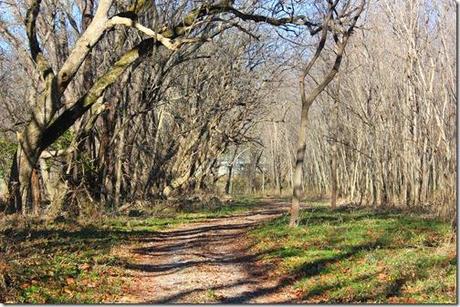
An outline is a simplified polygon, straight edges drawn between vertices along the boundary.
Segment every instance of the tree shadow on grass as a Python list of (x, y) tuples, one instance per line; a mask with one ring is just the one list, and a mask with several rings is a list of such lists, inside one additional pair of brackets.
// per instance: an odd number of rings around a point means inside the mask
[[(267, 278), (268, 272), (272, 267), (256, 265), (256, 261), (261, 258), (264, 254), (253, 254), (245, 257), (221, 258), (215, 259), (211, 262), (221, 265), (232, 263), (244, 266), (247, 274), (247, 278), (233, 283), (211, 287), (201, 287), (179, 292), (164, 298), (143, 302), (148, 304), (153, 303), (172, 303), (178, 301), (182, 301), (192, 294), (202, 291), (214, 291), (226, 289), (230, 289), (242, 286), (247, 286), (252, 290), (241, 293), (235, 296), (223, 297), (218, 302), (223, 303), (238, 304), (251, 302), (265, 296), (275, 295), (300, 279), (319, 275), (325, 271), (328, 265), (336, 263), (351, 257), (364, 250), (374, 248), (379, 244), (376, 242), (369, 243), (353, 247), (348, 251), (332, 257), (325, 257), (300, 266), (290, 275), (282, 278), (277, 281), (275, 285), (268, 286), (264, 286), (263, 279)], [(193, 266), (199, 264), (207, 263), (207, 260), (202, 262), (192, 262), (180, 264), (170, 264), (166, 269), (173, 269), (179, 267), (184, 267)], [(280, 300), (275, 303), (295, 303), (296, 299), (290, 300)], [(333, 287), (338, 287), (341, 285), (336, 285)]]
[(393, 220), (401, 225), (409, 223), (420, 227), (444, 224), (444, 221), (433, 219), (421, 219), (418, 217), (409, 215), (400, 209), (396, 208), (391, 208), (375, 210), (371, 208), (360, 208), (344, 206), (336, 208), (334, 210), (328, 207), (320, 207), (308, 206), (303, 209), (301, 219), (299, 225), (318, 225), (326, 223), (332, 224), (336, 224), (354, 222), (358, 222), (364, 220), (375, 219), (383, 222)]
[[(261, 223), (253, 220), (243, 223), (214, 225), (193, 225), (186, 229), (166, 231), (134, 231), (111, 230), (94, 227), (88, 227), (76, 230), (29, 230), (24, 232), (10, 233), (7, 240), (12, 244), (24, 241), (31, 241), (27, 246), (18, 250), (22, 255), (32, 254), (38, 250), (46, 250), (49, 254), (56, 250), (76, 251), (81, 250), (92, 250), (99, 253), (107, 253), (111, 247), (127, 242), (134, 242), (151, 243), (155, 245), (133, 249), (133, 253), (146, 256), (179, 255), (211, 245), (217, 245), (236, 238)], [(202, 260), (175, 261), (172, 256), (170, 262), (157, 264), (148, 263), (142, 264), (127, 262), (114, 264), (132, 270), (158, 275), (175, 274), (187, 268), (194, 268), (198, 270), (201, 265), (215, 265), (219, 266), (232, 265), (243, 266), (248, 278), (213, 287), (199, 288), (182, 291), (161, 299), (148, 301), (145, 303), (169, 303), (186, 299), (189, 295), (201, 291), (230, 289), (245, 286), (251, 290), (221, 298), (220, 303), (246, 303), (282, 292), (285, 288), (291, 286), (301, 279), (319, 276), (327, 271), (328, 266), (352, 257), (361, 252), (387, 246), (388, 240), (380, 237), (354, 246), (342, 246), (342, 252), (331, 257), (324, 257), (301, 265), (294, 269), (289, 276), (284, 277), (269, 285), (265, 282), (272, 267), (268, 265), (260, 265), (257, 261), (267, 255), (279, 253), (283, 248), (269, 250), (257, 254), (250, 252), (250, 247), (246, 247), (234, 254), (224, 254), (208, 252), (200, 256)], [(322, 223), (326, 221), (337, 222), (338, 218), (325, 208), (315, 208), (318, 219), (311, 219), (310, 223)], [(397, 295), (404, 284), (403, 278), (386, 284), (382, 292), (384, 296)], [(260, 210), (237, 215), (242, 218), (249, 217), (258, 214), (269, 216), (285, 212), (278, 207), (271, 210)], [(326, 292), (343, 287), (340, 283), (326, 287), (316, 289), (315, 295), (320, 295)], [(345, 216), (340, 220), (363, 219), (369, 217), (368, 212), (351, 217)], [(300, 299), (294, 298), (287, 300), (281, 298), (277, 303), (292, 303)], [(372, 297), (361, 297), (360, 300), (372, 299)], [(396, 229), (400, 226), (396, 222), (392, 227)], [(308, 296), (302, 299), (307, 300), (312, 298)]]
[[(180, 301), (186, 301), (189, 295), (202, 291), (214, 291), (239, 287), (243, 285), (248, 287), (252, 290), (232, 296), (222, 297), (219, 302), (224, 303), (245, 303), (261, 301), (267, 296), (275, 296), (302, 279), (312, 278), (328, 272), (328, 267), (354, 257), (362, 252), (369, 252), (379, 249), (393, 249), (391, 241), (386, 238), (386, 233), (376, 238), (369, 239), (365, 242), (352, 245), (340, 245), (341, 252), (333, 256), (324, 257), (301, 265), (293, 269), (288, 276), (281, 278), (273, 285), (268, 286), (264, 281), (269, 275), (271, 267), (258, 264), (258, 260), (269, 255), (283, 254), (284, 247), (268, 250), (258, 254), (251, 254), (248, 249), (241, 252), (247, 256), (241, 257), (229, 257), (221, 256), (210, 260), (179, 263), (171, 263), (158, 267), (136, 267), (140, 270), (146, 269), (155, 272), (176, 273), (183, 269), (210, 263), (221, 265), (232, 264), (237, 264), (244, 267), (248, 277), (244, 280), (208, 288), (204, 287), (186, 290), (157, 300), (146, 301), (145, 303), (170, 303)], [(359, 302), (374, 301), (378, 298), (387, 298), (393, 296), (398, 296), (406, 281), (404, 276), (395, 280), (387, 281), (380, 286), (377, 294), (365, 293), (351, 297), (350, 302)], [(309, 302), (315, 296), (320, 296), (328, 291), (343, 289), (347, 286), (375, 278), (372, 274), (359, 276), (346, 283), (340, 282), (323, 287), (319, 287), (302, 298), (292, 298), (287, 300), (281, 297), (277, 303)], [(395, 231), (400, 227), (400, 223), (396, 222), (389, 225), (386, 230)], [(218, 242), (223, 238), (216, 237), (212, 239)], [(201, 244), (197, 241), (192, 241), (191, 244)], [(348, 302), (345, 298), (340, 302)], [(192, 231), (195, 235), (200, 232)], [(231, 229), (231, 225), (224, 228)], [(166, 250), (172, 252), (174, 248)], [(205, 233), (208, 229), (202, 229)], [(287, 253), (285, 257), (291, 256)], [(180, 249), (180, 244), (176, 247)]]
[[(42, 250), (46, 250), (49, 253), (66, 250), (70, 252), (78, 250), (87, 250), (91, 249), (105, 251), (122, 242), (133, 242), (148, 237), (154, 236), (156, 232), (146, 231), (123, 231), (102, 229), (94, 227), (86, 227), (76, 230), (24, 230), (11, 235), (4, 234), (6, 245), (17, 251), (21, 255), (32, 253)], [(28, 242), (25, 246), (21, 243)]]
[[(285, 288), (294, 284), (300, 279), (317, 276), (326, 271), (329, 265), (345, 260), (363, 251), (375, 249), (382, 245), (380, 238), (354, 246), (345, 247), (342, 252), (332, 257), (324, 257), (302, 265), (296, 268), (290, 275), (280, 279), (268, 286), (266, 280), (272, 267), (268, 265), (262, 265), (257, 261), (270, 254), (279, 253), (283, 248), (269, 250), (262, 253), (251, 253), (248, 246), (232, 255), (222, 254), (206, 254), (202, 260), (174, 261), (172, 256), (168, 263), (154, 264), (138, 264), (130, 263), (126, 264), (126, 268), (143, 272), (154, 273), (156, 277), (165, 274), (176, 274), (180, 271), (189, 268), (195, 268), (199, 269), (201, 265), (215, 265), (219, 266), (232, 265), (242, 266), (245, 270), (247, 277), (243, 280), (233, 281), (229, 283), (212, 287), (197, 287), (193, 289), (187, 289), (159, 299), (146, 301), (145, 303), (170, 303), (178, 301), (186, 301), (189, 295), (203, 291), (231, 290), (245, 285), (251, 290), (242, 292), (234, 291), (238, 294), (220, 298), (220, 303), (247, 303), (271, 295), (275, 295)], [(235, 239), (235, 233), (227, 233), (231, 231), (244, 234), (249, 229), (256, 225), (256, 221), (244, 223), (205, 226), (162, 233), (158, 234), (166, 243), (159, 246), (152, 246), (135, 249), (136, 254), (161, 256), (167, 254), (176, 255), (188, 252), (210, 244), (223, 244), (231, 239)], [(295, 301), (296, 299), (285, 301), (281, 299), (278, 303)]]
[[(118, 286), (109, 281), (111, 274), (123, 274), (117, 269), (123, 266), (124, 260), (111, 254), (112, 247), (137, 240), (147, 236), (152, 236), (152, 232), (138, 231), (127, 232), (93, 227), (86, 227), (63, 225), (58, 229), (46, 229), (44, 225), (35, 225), (33, 229), (12, 230), (0, 233), (0, 262), (4, 261), (7, 268), (5, 279), (9, 300), (16, 302), (32, 302), (36, 300), (42, 302), (77, 302), (78, 298), (71, 296), (76, 293), (87, 300), (97, 302), (107, 295), (114, 295)], [(96, 279), (98, 285), (103, 284), (101, 288), (87, 288), (79, 285), (75, 280), (85, 279), (88, 283), (94, 274), (101, 274)], [(72, 281), (72, 294), (61, 292), (69, 287), (67, 280)]]

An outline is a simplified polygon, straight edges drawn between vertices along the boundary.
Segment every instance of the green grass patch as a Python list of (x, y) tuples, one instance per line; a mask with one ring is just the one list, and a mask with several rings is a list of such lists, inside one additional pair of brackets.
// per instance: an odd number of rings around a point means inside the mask
[(289, 277), (286, 282), (292, 283), (300, 300), (311, 303), (456, 303), (456, 251), (454, 243), (449, 243), (451, 232), (449, 224), (402, 213), (378, 213), (364, 209), (340, 209), (333, 211), (323, 204), (317, 204), (302, 211), (300, 226), (294, 229), (288, 228), (288, 217), (284, 216), (267, 223), (251, 232), (251, 236), (256, 244), (254, 249), (263, 255), (265, 261), (277, 263), (280, 273)]

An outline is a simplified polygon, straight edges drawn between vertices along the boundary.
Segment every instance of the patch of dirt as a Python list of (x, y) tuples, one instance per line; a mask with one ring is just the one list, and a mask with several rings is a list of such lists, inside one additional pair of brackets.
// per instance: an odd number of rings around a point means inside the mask
[(188, 224), (175, 229), (157, 233), (154, 237), (145, 239), (145, 243), (140, 246), (123, 246), (115, 252), (131, 260), (127, 265), (128, 273), (127, 280), (129, 285), (119, 303), (287, 303), (296, 301), (295, 294), (285, 282), (273, 272), (273, 268), (260, 262), (257, 255), (250, 251), (249, 241), (245, 236), (250, 229), (263, 222), (281, 215), (287, 211), (287, 203), (264, 203), (249, 212), (228, 217), (211, 219), (198, 223)]

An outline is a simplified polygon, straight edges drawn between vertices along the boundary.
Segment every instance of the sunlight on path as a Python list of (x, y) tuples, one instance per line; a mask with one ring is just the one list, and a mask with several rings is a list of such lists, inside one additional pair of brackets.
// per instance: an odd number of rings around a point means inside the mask
[(256, 263), (257, 255), (252, 254), (248, 249), (247, 243), (244, 239), (244, 234), (257, 224), (281, 215), (287, 210), (287, 204), (281, 203), (266, 204), (248, 213), (191, 224), (169, 231), (161, 232), (155, 237), (147, 239), (143, 246), (130, 249), (126, 251), (126, 247), (122, 247), (132, 261), (128, 266), (130, 276), (127, 277), (130, 285), (126, 295), (119, 302), (124, 303), (210, 303), (214, 302), (233, 303), (256, 302), (254, 303), (283, 302), (290, 301), (286, 290), (281, 291), (283, 287), (279, 285), (277, 278), (268, 278), (268, 267)]

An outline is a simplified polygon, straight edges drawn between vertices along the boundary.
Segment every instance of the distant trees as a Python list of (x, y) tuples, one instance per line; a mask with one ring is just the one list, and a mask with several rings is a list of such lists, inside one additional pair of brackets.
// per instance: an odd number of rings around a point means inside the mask
[[(445, 217), (451, 216), (455, 206), (455, 176), (456, 160), (454, 156), (456, 140), (455, 115), (457, 111), (455, 101), (455, 33), (449, 25), (454, 23), (455, 4), (447, 1), (441, 1), (434, 4), (429, 1), (403, 2), (386, 0), (377, 2), (370, 1), (364, 17), (365, 21), (363, 28), (356, 29), (347, 47), (341, 69), (335, 78), (319, 96), (309, 111), (309, 127), (306, 131), (306, 150), (301, 179), (301, 189), (311, 195), (330, 195), (333, 202), (335, 171), (337, 199), (375, 207), (397, 205), (408, 209), (423, 208)], [(294, 132), (298, 123), (295, 119), (297, 111), (291, 94), (298, 89), (293, 85), (293, 74), (286, 74), (286, 82), (279, 88), (287, 97), (282, 104), (289, 110), (285, 116), (286, 120), (277, 123), (277, 139), (272, 132), (267, 133), (271, 124), (260, 130), (265, 149), (262, 160), (271, 163), (273, 157), (279, 155), (284, 171), (281, 176), (282, 186), (292, 188), (292, 176), (289, 169), (295, 165), (292, 155), (281, 153), (295, 149), (298, 134)], [(307, 88), (318, 86), (322, 76), (329, 71), (334, 55), (326, 47), (306, 83)], [(273, 155), (271, 148), (273, 142), (283, 142), (277, 154)], [(274, 190), (278, 189), (274, 178), (267, 181)], [(275, 107), (272, 112), (280, 115), (280, 107)], [(293, 57), (292, 63), (299, 62), (299, 57)]]
[[(410, 207), (431, 206), (434, 211), (453, 210), (455, 171), (456, 162), (452, 155), (455, 145), (456, 128), (454, 119), (456, 111), (453, 83), (454, 62), (453, 47), (448, 45), (454, 36), (448, 25), (453, 19), (454, 4), (446, 2), (432, 3), (428, 1), (415, 1), (402, 4), (396, 1), (381, 1), (379, 7), (384, 15), (373, 12), (368, 16), (374, 29), (358, 34), (347, 64), (348, 73), (341, 76), (338, 97), (343, 103), (338, 112), (344, 120), (341, 124), (335, 141), (340, 149), (342, 158), (339, 167), (343, 194), (360, 202), (368, 202), (375, 205), (402, 204)], [(379, 47), (382, 40), (386, 41), (383, 47)]]

